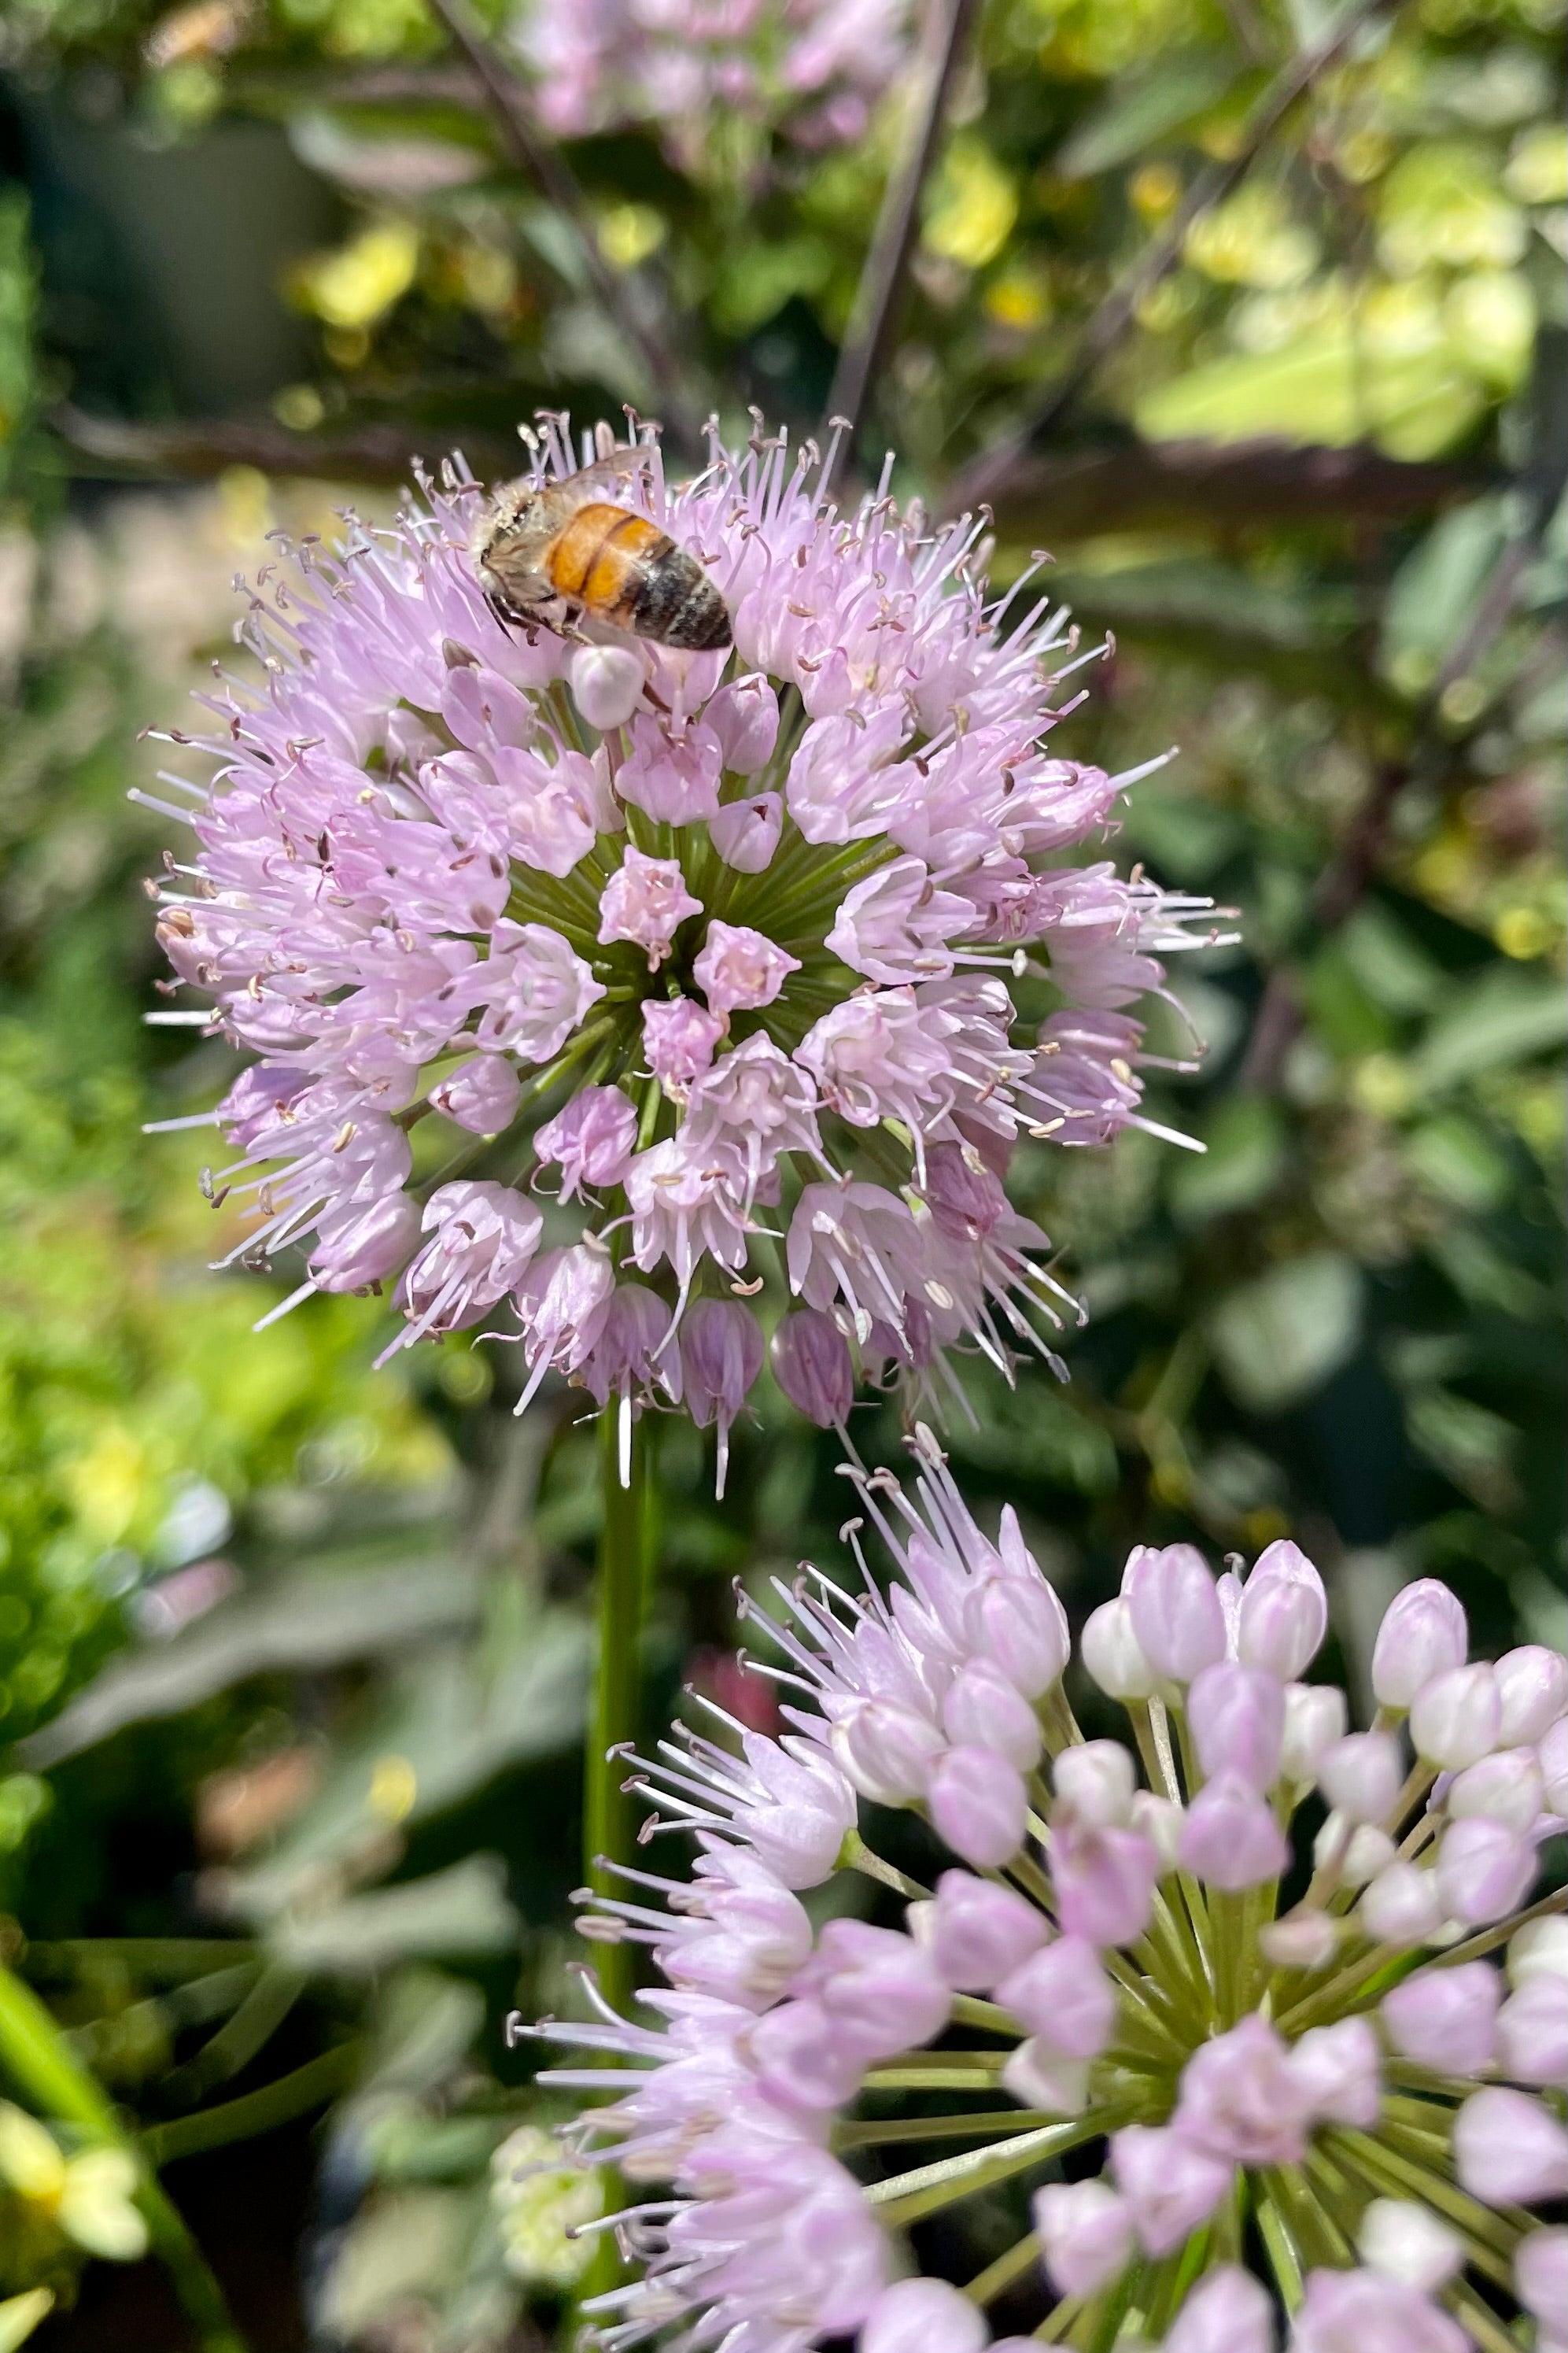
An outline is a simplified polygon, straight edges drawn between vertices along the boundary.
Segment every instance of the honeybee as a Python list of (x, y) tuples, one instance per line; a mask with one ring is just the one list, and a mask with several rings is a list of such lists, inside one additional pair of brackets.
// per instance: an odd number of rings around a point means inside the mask
[(646, 515), (616, 501), (611, 492), (626, 485), (643, 462), (636, 450), (622, 450), (600, 459), (568, 478), (538, 483), (526, 478), (500, 486), (478, 521), (470, 541), (470, 557), (491, 607), (503, 620), (542, 626), (565, 636), (578, 636), (585, 617), (676, 650), (700, 651), (726, 649), (731, 642), (730, 617), (722, 596), (700, 564)]

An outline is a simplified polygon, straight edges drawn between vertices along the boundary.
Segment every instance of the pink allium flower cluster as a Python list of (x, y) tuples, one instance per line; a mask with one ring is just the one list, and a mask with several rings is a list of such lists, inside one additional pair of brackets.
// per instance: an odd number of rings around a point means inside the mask
[[(609, 2096), (574, 2128), (582, 2156), (611, 2152), (634, 2197), (616, 2225), (636, 2276), (589, 2306), (597, 2341), (783, 2353), (853, 2338), (860, 2353), (980, 2353), (988, 2306), (1005, 2292), (1047, 2341), (1194, 2353), (1274, 2353), (1283, 2333), (1292, 2353), (1446, 2353), (1568, 2343), (1568, 2231), (1532, 2211), (1568, 2198), (1568, 1926), (1560, 1893), (1531, 1905), (1540, 1846), (1568, 1813), (1568, 1662), (1537, 1647), (1468, 1664), (1465, 1611), (1441, 1584), (1410, 1585), (1391, 1604), (1375, 1647), (1376, 1721), (1354, 1733), (1339, 1687), (1307, 1680), (1328, 1623), (1319, 1573), (1289, 1541), (1218, 1579), (1191, 1546), (1134, 1551), (1120, 1594), (1088, 1620), (1080, 1662), (1129, 1717), (1130, 1739), (1083, 1738), (1061, 1686), (1070, 1651), (1065, 1613), (1006, 1511), (994, 1544), (980, 1534), (924, 1430), (916, 1433), (918, 1509), (887, 1475), (856, 1476), (862, 1502), (899, 1564), (892, 1589), (842, 1590), (815, 1570), (780, 1595), (788, 1732), (774, 1741), (722, 1716), (712, 1739), (682, 1728), (639, 1773), (660, 1827), (696, 1834), (690, 1878), (622, 1871), (626, 1897), (595, 1903), (586, 1932), (648, 1947), (664, 1982), (638, 1998), (648, 2022), (543, 2023), (537, 2031), (597, 2055), (546, 2080)], [(1033, 2229), (963, 2285), (908, 2274), (910, 2225), (1006, 2183), (1029, 2195)], [(922, 1816), (935, 1864), (925, 1886), (867, 1848), (857, 1823), (865, 1799)], [(801, 1895), (850, 1872), (862, 1889), (809, 1911)]]
[[(1199, 904), (1062, 858), (1108, 828), (1124, 782), (1047, 751), (1068, 658), (1060, 613), (988, 607), (970, 575), (979, 525), (928, 530), (879, 492), (843, 517), (822, 499), (815, 454), (761, 438), (681, 487), (665, 484), (654, 442), (626, 490), (707, 566), (732, 617), (734, 651), (692, 655), (503, 626), (479, 590), (467, 548), (480, 494), (454, 477), (389, 531), (358, 532), (337, 558), (301, 547), (246, 625), (262, 682), (226, 680), (209, 699), (214, 781), (192, 784), (195, 860), (169, 871), (159, 932), (181, 982), (212, 1000), (211, 1026), (256, 1057), (217, 1110), (235, 1156), (213, 1188), (255, 1205), (247, 1260), (307, 1248), (306, 1293), (391, 1287), (409, 1341), (515, 1314), (527, 1365), (524, 1401), (554, 1369), (605, 1401), (678, 1400), (723, 1438), (761, 1368), (764, 1333), (749, 1301), (776, 1269), (795, 1303), (772, 1341), (779, 1382), (822, 1426), (842, 1423), (860, 1377), (934, 1388), (954, 1346), (976, 1347), (1005, 1373), (1074, 1306), (1041, 1261), (1048, 1239), (1008, 1200), (1008, 1166), (1020, 1135), (1097, 1145), (1140, 1120), (1141, 1001)], [(553, 476), (575, 464), (564, 427), (550, 428), (538, 460)]]
[(572, 0), (568, 6), (531, 0), (514, 37), (535, 76), (540, 118), (557, 135), (571, 137), (643, 121), (658, 123), (679, 155), (699, 155), (717, 124), (729, 119), (777, 126), (800, 145), (823, 149), (862, 138), (876, 103), (900, 73), (910, 52), (913, 12), (908, 0)]

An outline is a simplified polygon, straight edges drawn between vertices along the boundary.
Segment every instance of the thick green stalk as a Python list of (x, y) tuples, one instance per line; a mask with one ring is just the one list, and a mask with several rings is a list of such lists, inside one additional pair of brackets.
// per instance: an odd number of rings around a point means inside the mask
[[(613, 1753), (636, 1741), (638, 1728), (639, 1644), (647, 1573), (647, 1441), (642, 1425), (623, 1419), (621, 1401), (614, 1398), (600, 1416), (600, 1464), (604, 1513), (598, 1558), (597, 1649), (593, 1713), (585, 1767), (584, 1822), (586, 1877), (596, 1892), (606, 1894), (625, 1892), (605, 1864), (631, 1861), (636, 1830), (634, 1803), (623, 1788), (628, 1770), (624, 1756)], [(632, 1988), (632, 1946), (605, 1944), (597, 1947), (597, 1971), (605, 1996), (618, 2008), (624, 2008)]]
[(0, 2067), (44, 2116), (73, 2125), (89, 2139), (122, 2148), (134, 2158), (143, 2178), (136, 2197), (153, 2242), (196, 2330), (202, 2353), (247, 2353), (247, 2347), (228, 2311), (221, 2287), (173, 2202), (147, 2171), (141, 2153), (124, 2133), (111, 2105), (92, 2075), (82, 2066), (47, 2008), (20, 1979), (0, 1966)]

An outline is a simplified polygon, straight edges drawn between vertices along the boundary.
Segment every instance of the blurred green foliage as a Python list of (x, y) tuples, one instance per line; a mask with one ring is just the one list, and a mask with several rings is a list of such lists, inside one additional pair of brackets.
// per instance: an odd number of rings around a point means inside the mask
[[(408, 454), (462, 443), (491, 469), (534, 404), (656, 403), (539, 195), (509, 171), (420, 0), (220, 0), (172, 11), (130, 0), (14, 0), (0, 31), (0, 88), (16, 182), (0, 192), (0, 1206), (16, 1241), (0, 1281), (0, 1891), (7, 1943), (188, 2200), (220, 2269), (245, 2282), (239, 2228), (258, 2232), (279, 2281), (304, 2242), (307, 2316), (254, 2288), (258, 2343), (474, 2353), (535, 2344), (569, 2284), (549, 2179), (524, 2212), (499, 2148), (552, 2118), (498, 2031), (505, 2009), (565, 2001), (588, 1581), (598, 1513), (592, 1441), (571, 1395), (514, 1425), (509, 1352), (443, 1345), (373, 1376), (377, 1303), (329, 1300), (255, 1336), (272, 1290), (206, 1271), (218, 1229), (195, 1193), (203, 1132), (142, 1138), (142, 1121), (198, 1114), (223, 1082), (215, 1050), (142, 1022), (155, 973), (141, 889), (168, 828), (122, 798), (152, 768), (133, 740), (227, 640), (226, 574), (263, 561), (268, 527), (329, 527), (334, 470), (388, 496)], [(1028, 431), (1090, 318), (1210, 164), (1234, 157), (1258, 91), (1327, 16), (1307, 0), (992, 0), (956, 93), (878, 408), (908, 485), (939, 500), (971, 460), (1016, 433), (1026, 446), (990, 486), (999, 582), (1050, 546), (1053, 586), (1106, 655), (1063, 743), (1119, 767), (1173, 742), (1181, 759), (1135, 791), (1118, 853), (1239, 912), (1240, 944), (1183, 964), (1161, 1050), (1204, 1064), (1161, 1085), (1149, 1114), (1206, 1149), (1132, 1132), (1110, 1154), (1030, 1152), (1024, 1179), (1091, 1313), (1065, 1387), (1008, 1393), (979, 1377), (953, 1454), (982, 1505), (1012, 1496), (1080, 1618), (1140, 1538), (1252, 1551), (1289, 1527), (1325, 1567), (1350, 1670), (1391, 1587), (1422, 1569), (1456, 1580), (1487, 1643), (1564, 1637), (1561, 1433), (1563, 1347), (1564, 248), (1568, 227), (1561, 9), (1547, 0), (1415, 0), (1374, 20), (1223, 202), (1199, 215), (1078, 406), (1033, 445)], [(731, 132), (677, 164), (651, 131), (574, 143), (601, 251), (679, 319), (689, 360), (733, 421), (749, 399), (809, 430), (825, 396), (900, 123), (891, 100), (860, 147), (819, 156)], [(763, 1713), (768, 1694), (738, 1673), (731, 1588), (833, 1554), (843, 1500), (832, 1448), (768, 1398), (716, 1508), (708, 1448), (674, 1418), (659, 1429), (650, 1725), (685, 1677)], [(278, 229), (252, 276), (169, 262), (171, 228), (254, 213)], [(124, 2282), (89, 2278), (74, 2343), (164, 2343)], [(235, 2194), (259, 2134), (289, 2202)], [(866, 1406), (857, 1442), (896, 1461), (897, 1417)], [(212, 425), (215, 343), (231, 347), (226, 438)], [(109, 456), (61, 396), (121, 428)]]

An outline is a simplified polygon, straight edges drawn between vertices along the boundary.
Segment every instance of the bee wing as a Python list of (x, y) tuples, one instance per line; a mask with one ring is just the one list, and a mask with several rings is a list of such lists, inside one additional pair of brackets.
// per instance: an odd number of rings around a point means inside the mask
[(625, 488), (647, 475), (649, 466), (649, 451), (638, 447), (618, 448), (595, 460), (558, 484), (546, 486), (575, 505), (586, 503), (610, 488)]

